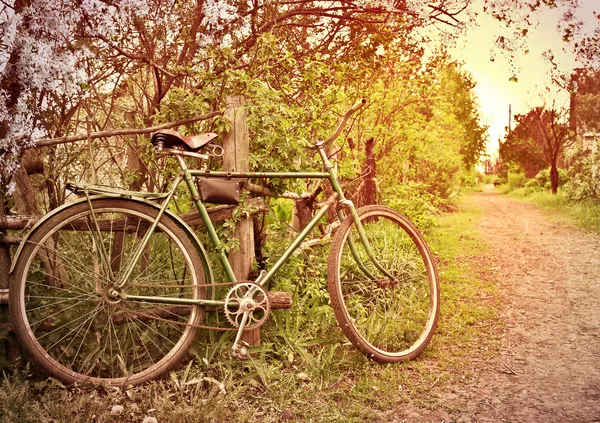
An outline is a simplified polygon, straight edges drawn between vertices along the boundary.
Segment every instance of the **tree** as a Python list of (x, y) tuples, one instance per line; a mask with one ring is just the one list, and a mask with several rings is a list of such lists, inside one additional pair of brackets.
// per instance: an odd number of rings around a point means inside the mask
[(600, 132), (600, 74), (593, 68), (581, 68), (575, 70), (571, 76), (570, 85), (571, 98), (570, 105), (570, 127), (576, 136), (592, 131), (596, 132)]
[[(43, 119), (43, 112), (65, 108), (64, 117), (72, 118), (80, 111), (82, 99), (94, 93), (106, 98), (106, 87), (117, 87), (114, 94), (132, 91), (129, 77), (136, 74), (147, 80), (136, 86), (143, 96), (135, 105), (143, 108), (142, 124), (149, 125), (172, 89), (178, 87), (208, 95), (215, 110), (222, 106), (223, 83), (232, 69), (253, 69), (269, 67), (272, 74), (291, 71), (284, 67), (274, 68), (272, 60), (257, 53), (263, 36), (271, 33), (299, 64), (306, 55), (328, 55), (331, 60), (345, 61), (367, 47), (374, 51), (381, 45), (393, 41), (395, 35), (409, 29), (434, 24), (455, 25), (470, 0), (447, 0), (380, 2), (266, 1), (200, 0), (174, 3), (161, 0), (87, 1), (63, 0), (52, 2), (37, 0), (3, 1), (0, 7), (0, 148), (0, 163), (5, 171), (4, 182), (16, 167), (15, 157), (37, 137), (49, 134), (57, 119)], [(84, 113), (79, 117), (92, 119)]]
[(552, 193), (557, 194), (559, 181), (558, 164), (565, 149), (572, 145), (574, 140), (567, 123), (563, 121), (561, 113), (553, 109), (547, 109), (543, 107), (536, 107), (526, 114), (514, 116), (517, 123), (515, 128), (501, 145), (500, 152), (502, 160), (506, 162), (511, 161), (524, 165), (537, 162), (542, 158), (546, 166), (550, 167), (550, 178)]
[[(537, 147), (534, 141), (530, 137), (520, 135), (520, 128), (516, 127), (513, 131), (506, 135), (505, 140), (500, 142), (499, 151), (500, 160), (504, 166), (502, 173), (506, 172), (511, 164), (516, 165), (524, 172), (527, 178), (533, 178), (542, 170), (547, 167), (543, 153)], [(521, 116), (514, 117), (517, 119)]]
[[(126, 16), (141, 16), (144, 12), (144, 4), (135, 0), (123, 1), (116, 7), (99, 0), (93, 0), (83, 3), (66, 0), (51, 2), (36, 0), (17, 0), (2, 3), (0, 7), (0, 34), (2, 38), (0, 50), (0, 164), (3, 170), (0, 185), (5, 185), (16, 168), (18, 156), (23, 148), (32, 145), (32, 140), (48, 133), (43, 122), (45, 113), (54, 109), (61, 110), (66, 98), (76, 105), (83, 95), (82, 84), (86, 83), (89, 78), (81, 64), (93, 54), (81, 40), (93, 33), (103, 33), (110, 37)], [(85, 18), (91, 14), (99, 17), (94, 26), (87, 24)]]
[(465, 131), (460, 144), (460, 152), (464, 166), (469, 170), (477, 163), (486, 149), (487, 135), (488, 126), (483, 124), (479, 111), (479, 106), (474, 91), (476, 84), (470, 75), (460, 68), (460, 64), (446, 59), (448, 62), (443, 64), (443, 70), (441, 76), (441, 93), (444, 97), (448, 105), (453, 110), (450, 112), (456, 116), (457, 124), (461, 126)]
[[(341, 167), (366, 170), (369, 181), (368, 201), (373, 201), (379, 181), (397, 187), (401, 181), (393, 176), (402, 174), (402, 181), (412, 181), (431, 198), (451, 198), (462, 166), (468, 167), (476, 161), (484, 143), (484, 127), (478, 124), (472, 83), (456, 64), (449, 65), (446, 59), (424, 61), (421, 28), (438, 24), (447, 28), (459, 24), (471, 0), (423, 0), (407, 2), (331, 2), (298, 0), (289, 2), (204, 0), (171, 3), (160, 0), (130, 0), (116, 3), (89, 0), (84, 10), (65, 0), (38, 16), (68, 15), (68, 28), (54, 49), (75, 52), (73, 61), (81, 79), (69, 82), (70, 96), (53, 90), (45, 94), (53, 103), (42, 110), (36, 108), (38, 91), (33, 90), (24, 105), (35, 110), (35, 127), (50, 136), (132, 127), (142, 127), (222, 110), (226, 95), (242, 94), (246, 95), (253, 151), (250, 164), (265, 170), (298, 170), (307, 166), (308, 153), (301, 146), (304, 139), (323, 139), (334, 126), (342, 110), (362, 96), (370, 98), (370, 106), (358, 118), (351, 134), (356, 148), (339, 153), (347, 158)], [(118, 137), (94, 140), (92, 146), (78, 145), (46, 150), (45, 160), (49, 208), (57, 207), (64, 199), (64, 180), (89, 179), (93, 173), (102, 181), (155, 191), (164, 183), (144, 137)], [(217, 119), (180, 128), (184, 131), (225, 130), (225, 123)], [(22, 36), (53, 38), (52, 34), (24, 31)], [(52, 81), (63, 77), (59, 71), (48, 77)], [(103, 161), (112, 165), (108, 170), (100, 168)], [(78, 9), (70, 15), (61, 8)], [(275, 186), (303, 190), (309, 187)], [(23, 133), (22, 143), (33, 137)], [(277, 180), (273, 185), (292, 183)], [(24, 144), (13, 148), (17, 154)], [(25, 15), (26, 9), (12, 15)]]

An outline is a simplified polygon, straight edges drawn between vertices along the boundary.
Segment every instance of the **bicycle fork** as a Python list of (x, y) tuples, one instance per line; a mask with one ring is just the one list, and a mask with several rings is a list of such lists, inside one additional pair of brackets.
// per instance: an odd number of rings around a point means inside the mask
[[(339, 203), (349, 209), (350, 213), (353, 218), (360, 241), (368, 257), (373, 264), (382, 274), (394, 281), (394, 276), (387, 271), (376, 259), (369, 242), (353, 202), (345, 197), (342, 189), (338, 181), (334, 166), (330, 162), (325, 151), (323, 146), (319, 146), (318, 151), (323, 161), (325, 169), (330, 174), (329, 181), (333, 190), (339, 197)], [(351, 237), (348, 241), (351, 253), (357, 264), (366, 277), (374, 281), (376, 278), (367, 268), (363, 261), (359, 256), (357, 248)], [(341, 211), (337, 211), (338, 219), (342, 222), (344, 218)]]

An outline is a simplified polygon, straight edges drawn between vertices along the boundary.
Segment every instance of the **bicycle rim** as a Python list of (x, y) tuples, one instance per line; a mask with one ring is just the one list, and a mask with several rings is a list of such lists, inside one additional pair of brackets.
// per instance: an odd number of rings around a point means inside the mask
[[(115, 385), (134, 385), (157, 377), (168, 371), (182, 359), (190, 346), (196, 331), (191, 325), (200, 324), (204, 312), (199, 306), (175, 305), (135, 301), (112, 297), (108, 292), (120, 282), (157, 213), (153, 207), (131, 201), (114, 199), (93, 200), (94, 216), (85, 202), (64, 210), (41, 226), (32, 234), (18, 266), (11, 298), (11, 310), (18, 334), (25, 348), (50, 374), (67, 383), (80, 382), (105, 383)], [(171, 297), (195, 299), (204, 298), (202, 264), (189, 239), (171, 218), (163, 216), (121, 292), (129, 295)]]
[(329, 259), (328, 272), (328, 286), (336, 317), (344, 333), (360, 351), (377, 362), (396, 362), (412, 358), (421, 353), (432, 337), (439, 316), (439, 285), (432, 256), (420, 233), (406, 218), (397, 212), (382, 206), (367, 206), (357, 210), (375, 259), (393, 278), (385, 275), (368, 256), (366, 250), (361, 242), (352, 217), (346, 218), (336, 233)]

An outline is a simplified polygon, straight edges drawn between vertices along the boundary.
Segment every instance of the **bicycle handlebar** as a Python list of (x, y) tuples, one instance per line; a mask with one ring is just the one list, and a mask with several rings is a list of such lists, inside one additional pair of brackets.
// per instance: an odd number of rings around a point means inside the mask
[(315, 144), (309, 144), (306, 148), (313, 150), (324, 147), (334, 141), (340, 134), (342, 130), (351, 116), (358, 110), (363, 107), (366, 103), (366, 99), (363, 98), (356, 103), (347, 111), (342, 119), (338, 125), (335, 131), (332, 136), (323, 142), (318, 142)]

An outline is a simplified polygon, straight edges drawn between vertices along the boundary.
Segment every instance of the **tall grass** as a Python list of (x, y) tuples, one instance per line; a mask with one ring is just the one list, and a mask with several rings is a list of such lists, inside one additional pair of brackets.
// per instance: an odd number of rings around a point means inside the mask
[[(85, 387), (65, 387), (40, 375), (36, 370), (7, 368), (0, 387), (0, 422), (140, 422), (147, 416), (155, 417), (160, 422), (253, 422), (305, 421), (348, 422), (402, 421), (405, 417), (402, 411), (405, 406), (424, 411), (440, 407), (451, 413), (453, 405), (440, 403), (437, 393), (470, 379), (473, 359), (485, 360), (497, 352), (502, 329), (497, 316), (500, 305), (494, 280), (490, 280), (484, 257), (487, 247), (481, 240), (476, 226), (481, 216), (468, 202), (461, 205), (461, 212), (441, 215), (426, 237), (437, 259), (442, 288), (441, 317), (437, 332), (425, 352), (416, 360), (394, 365), (381, 365), (368, 360), (344, 338), (333, 317), (322, 275), (323, 263), (315, 257), (294, 257), (295, 265), (284, 273), (277, 289), (299, 287), (294, 292), (295, 306), (289, 311), (273, 311), (271, 321), (261, 329), (262, 345), (252, 349), (250, 358), (242, 362), (230, 359), (231, 338), (212, 333), (200, 336), (194, 352), (196, 358), (165, 379), (128, 389)], [(114, 415), (113, 405), (122, 405), (124, 410)]]
[(564, 217), (570, 222), (580, 227), (600, 233), (600, 202), (592, 200), (572, 201), (568, 199), (564, 192), (560, 188), (556, 196), (547, 190), (533, 190), (526, 188), (521, 188), (509, 192), (510, 197), (530, 201), (551, 210), (559, 212), (560, 216)]

